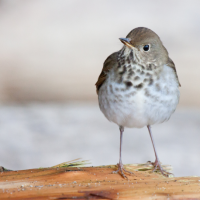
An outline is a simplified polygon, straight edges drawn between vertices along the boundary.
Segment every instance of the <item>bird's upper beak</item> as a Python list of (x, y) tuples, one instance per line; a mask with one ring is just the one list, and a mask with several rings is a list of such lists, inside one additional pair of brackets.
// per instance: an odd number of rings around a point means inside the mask
[(127, 38), (119, 38), (120, 41), (124, 44), (129, 47), (133, 47), (134, 46), (130, 43), (131, 39)]

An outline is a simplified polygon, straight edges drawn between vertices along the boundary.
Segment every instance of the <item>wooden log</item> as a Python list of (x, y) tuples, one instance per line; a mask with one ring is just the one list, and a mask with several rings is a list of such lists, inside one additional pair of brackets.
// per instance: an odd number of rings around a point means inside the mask
[[(200, 199), (200, 177), (172, 177), (168, 178), (163, 176), (157, 172), (152, 173), (152, 165), (148, 163), (146, 164), (135, 164), (125, 165), (125, 168), (133, 172), (135, 174), (128, 175), (128, 180), (124, 179), (118, 174), (114, 174), (111, 172), (117, 167), (113, 165), (109, 166), (89, 167), (57, 167), (38, 169), (32, 169), (16, 171), (6, 171), (0, 173), (0, 198), (1, 200), (9, 198), (12, 199), (25, 200), (42, 199)], [(171, 170), (171, 166), (162, 166), (167, 170)]]

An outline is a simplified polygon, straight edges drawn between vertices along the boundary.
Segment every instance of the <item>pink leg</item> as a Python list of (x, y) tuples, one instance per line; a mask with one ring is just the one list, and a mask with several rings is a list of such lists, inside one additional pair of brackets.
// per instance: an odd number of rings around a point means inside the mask
[(151, 131), (151, 128), (149, 124), (147, 127), (149, 131), (150, 136), (152, 143), (156, 159), (154, 163), (152, 163), (154, 167), (153, 172), (158, 169), (159, 171), (160, 169), (160, 171), (163, 175), (167, 177), (171, 174), (173, 173), (170, 173), (163, 169), (158, 158), (158, 157), (154, 143), (153, 138)]
[(123, 137), (124, 127), (121, 126), (119, 127), (120, 131), (120, 150), (119, 159), (119, 163), (117, 164), (118, 168), (115, 172), (114, 170), (113, 173), (119, 173), (123, 176), (121, 177), (128, 179), (125, 175), (124, 172), (128, 173), (133, 174), (133, 173), (124, 169), (123, 167), (121, 155), (122, 147), (122, 141)]

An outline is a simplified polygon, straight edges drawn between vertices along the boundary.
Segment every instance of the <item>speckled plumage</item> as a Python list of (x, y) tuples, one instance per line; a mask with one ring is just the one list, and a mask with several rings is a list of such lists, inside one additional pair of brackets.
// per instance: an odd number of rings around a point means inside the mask
[[(100, 88), (98, 93), (99, 99), (99, 105), (101, 110), (109, 121), (112, 121), (120, 126), (132, 128), (133, 127), (139, 128), (168, 120), (173, 112), (174, 112), (179, 100), (179, 87), (174, 70), (166, 64), (163, 66), (156, 67), (154, 64), (144, 65), (137, 64), (134, 60), (131, 60), (130, 65), (127, 61), (131, 56), (132, 51), (126, 45), (122, 50), (118, 52), (118, 56), (115, 57), (118, 64), (114, 65), (112, 69), (110, 69), (106, 79)], [(124, 51), (125, 47), (126, 56), (120, 56)]]
[[(174, 112), (179, 101), (179, 87), (180, 85), (173, 61), (169, 58), (168, 53), (157, 34), (149, 29), (140, 27), (132, 30), (127, 36), (127, 42), (124, 40), (121, 41), (125, 44), (121, 50), (112, 54), (105, 60), (103, 68), (96, 85), (100, 109), (108, 120), (116, 123), (119, 127), (140, 128), (158, 123), (161, 123), (169, 119), (173, 112)], [(145, 52), (142, 47), (148, 44), (150, 48), (149, 51)]]

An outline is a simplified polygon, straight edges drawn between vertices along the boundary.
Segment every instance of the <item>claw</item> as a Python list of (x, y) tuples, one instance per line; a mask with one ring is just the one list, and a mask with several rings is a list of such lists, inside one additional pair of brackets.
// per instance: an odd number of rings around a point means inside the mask
[(0, 166), (0, 172), (1, 172), (5, 171), (4, 167)]
[(166, 171), (166, 170), (163, 169), (159, 161), (157, 160), (154, 162), (150, 162), (154, 167), (155, 168), (151, 171), (154, 172), (158, 170), (160, 171), (163, 176), (168, 177), (171, 175), (175, 176), (173, 175), (175, 174)]
[(117, 163), (118, 169), (117, 170), (112, 172), (113, 173), (119, 173), (123, 178), (128, 179), (128, 177), (123, 173), (126, 172), (124, 173), (135, 174), (132, 172), (128, 171), (123, 168), (123, 164), (118, 163), (118, 165)]

